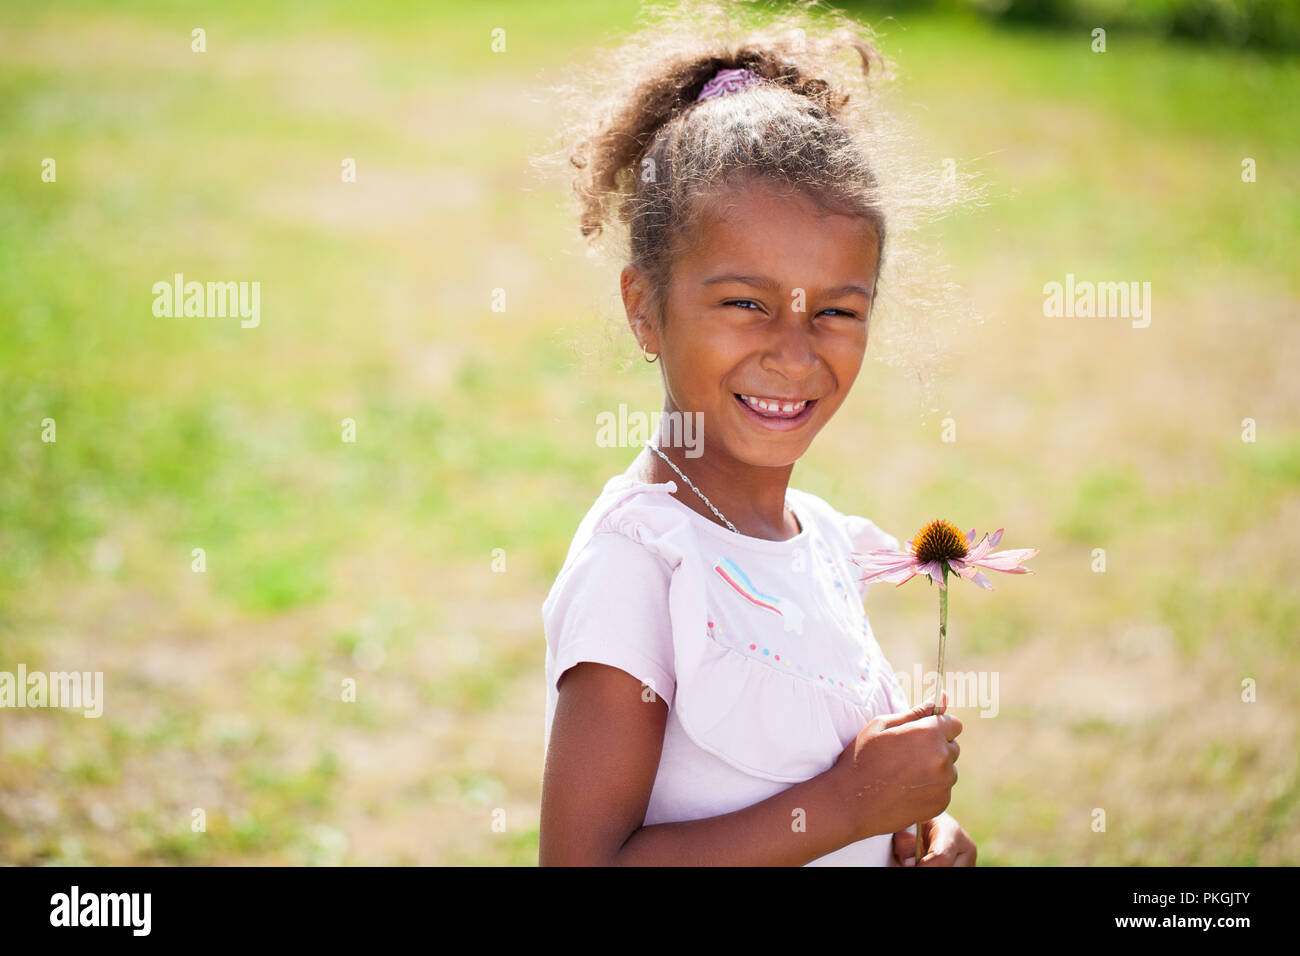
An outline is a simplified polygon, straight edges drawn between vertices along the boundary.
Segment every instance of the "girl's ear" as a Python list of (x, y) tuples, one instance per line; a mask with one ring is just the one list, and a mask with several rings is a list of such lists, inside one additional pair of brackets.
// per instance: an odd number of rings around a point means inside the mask
[(651, 298), (645, 277), (636, 267), (629, 265), (622, 270), (620, 280), (622, 297), (629, 325), (639, 345), (647, 352), (656, 354), (660, 351), (657, 331), (648, 314)]

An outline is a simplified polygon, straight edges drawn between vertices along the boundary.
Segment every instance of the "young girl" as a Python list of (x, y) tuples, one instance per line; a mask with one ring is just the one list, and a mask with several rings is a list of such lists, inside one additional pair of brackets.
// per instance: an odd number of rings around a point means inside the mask
[[(879, 55), (846, 20), (816, 38), (789, 18), (729, 44), (664, 31), (640, 37), (622, 53), (637, 68), (596, 114), (573, 156), (585, 235), (599, 234), (614, 197), (631, 241), (620, 283), (627, 319), (647, 362), (658, 363), (665, 393), (660, 432), (622, 473), (610, 478), (580, 525), (543, 609), (547, 650), (547, 751), (541, 815), (541, 864), (908, 865), (913, 859), (918, 820), (928, 865), (973, 865), (976, 846), (946, 810), (955, 780), (961, 722), (932, 701), (909, 710), (869, 624), (850, 554), (899, 544), (867, 518), (841, 514), (817, 496), (788, 486), (794, 464), (844, 402), (863, 364), (887, 230), (887, 204), (853, 125), (833, 55), (849, 47), (866, 67)], [(702, 446), (684, 440), (683, 415), (702, 423)]]

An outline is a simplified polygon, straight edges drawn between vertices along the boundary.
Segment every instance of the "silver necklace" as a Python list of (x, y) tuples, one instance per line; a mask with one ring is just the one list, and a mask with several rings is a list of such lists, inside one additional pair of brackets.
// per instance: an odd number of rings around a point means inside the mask
[[(653, 451), (668, 464), (671, 469), (682, 479), (691, 490), (695, 492), (716, 516), (733, 532), (739, 534), (737, 529), (709, 500), (660, 449), (655, 446), (651, 441), (647, 440), (646, 447)], [(788, 498), (785, 507), (789, 509)]]

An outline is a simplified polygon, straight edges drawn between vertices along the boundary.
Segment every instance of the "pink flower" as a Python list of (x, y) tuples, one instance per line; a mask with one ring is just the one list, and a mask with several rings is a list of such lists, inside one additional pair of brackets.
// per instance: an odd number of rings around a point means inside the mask
[(926, 574), (944, 590), (946, 571), (950, 570), (987, 590), (993, 589), (989, 580), (978, 568), (1016, 574), (1029, 574), (1034, 572), (1018, 565), (1038, 554), (1038, 549), (1022, 549), (991, 552), (1001, 539), (1004, 529), (999, 529), (975, 545), (976, 532), (973, 528), (966, 536), (951, 522), (940, 519), (929, 523), (907, 544), (908, 552), (880, 548), (865, 554), (853, 551), (852, 560), (867, 573), (861, 580), (867, 582), (884, 581), (900, 585), (918, 574)]

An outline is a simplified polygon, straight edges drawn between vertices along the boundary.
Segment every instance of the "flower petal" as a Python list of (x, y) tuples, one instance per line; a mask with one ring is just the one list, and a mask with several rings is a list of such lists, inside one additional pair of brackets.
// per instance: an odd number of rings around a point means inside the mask
[(901, 583), (917, 573), (915, 565), (906, 565), (901, 567), (879, 571), (857, 579), (861, 582), (868, 583), (880, 582)]
[(878, 572), (858, 579), (860, 583), (869, 584), (881, 581), (893, 583), (899, 581), (904, 575), (908, 575), (916, 573), (914, 566), (906, 566), (900, 568), (890, 569)]
[(1014, 549), (981, 556), (971, 562), (987, 569), (1008, 572), (1012, 571), (1023, 562), (1033, 557), (1039, 553), (1039, 549)]
[(956, 573), (987, 590), (993, 590), (988, 578), (984, 575), (973, 565), (966, 561), (949, 559), (950, 564)]
[(859, 564), (874, 564), (911, 559), (913, 555), (907, 552), (884, 549), (867, 553), (851, 552), (852, 559)]
[(918, 573), (918, 568), (914, 566), (909, 569), (907, 575), (897, 582), (897, 586), (900, 586), (908, 581)]
[(910, 562), (901, 562), (901, 563), (879, 566), (874, 566), (861, 569), (866, 577), (873, 577), (894, 572), (910, 566)]
[(871, 558), (881, 556), (910, 556), (910, 552), (887, 548), (881, 548), (866, 552), (850, 551), (850, 554), (856, 558)]
[(867, 561), (882, 557), (887, 557), (908, 556), (907, 552), (890, 549), (878, 549), (868, 552), (851, 551), (850, 554), (855, 561)]
[(977, 534), (976, 529), (972, 528), (966, 537), (968, 547), (973, 545)]
[(966, 562), (958, 559), (949, 559), (949, 563), (955, 573), (967, 579), (973, 579), (974, 575), (979, 572)]
[(991, 549), (996, 547), (1002, 538), (1004, 529), (999, 528), (996, 532), (991, 535), (989, 542), (989, 548)]
[(916, 563), (911, 556), (901, 556), (893, 558), (883, 558), (870, 562), (865, 560), (855, 561), (861, 569), (869, 575), (875, 575), (884, 572), (890, 572), (909, 567)]
[(945, 588), (942, 572), (940, 566), (940, 562), (936, 560), (927, 563), (922, 566), (920, 570), (925, 573), (928, 573), (932, 580), (939, 585), (941, 590)]

